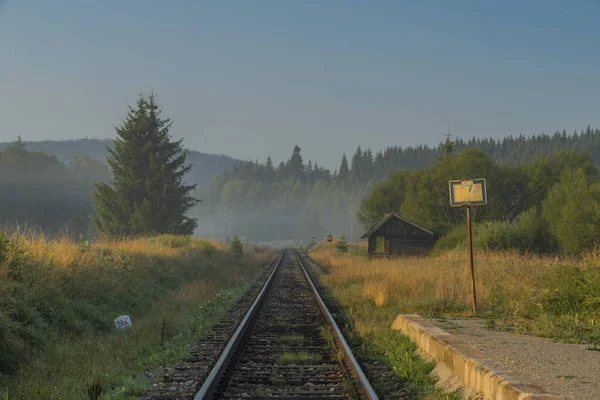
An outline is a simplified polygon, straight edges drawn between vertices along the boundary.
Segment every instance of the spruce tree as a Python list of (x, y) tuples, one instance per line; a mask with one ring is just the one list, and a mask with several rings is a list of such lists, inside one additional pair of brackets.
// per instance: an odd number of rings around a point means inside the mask
[(299, 146), (295, 145), (293, 149), (293, 154), (287, 162), (286, 167), (288, 175), (302, 180), (305, 176), (305, 168), (301, 154), (300, 155), (301, 150)]
[(241, 241), (237, 234), (233, 237), (233, 239), (231, 243), (231, 250), (235, 257), (236, 258), (242, 258), (243, 256), (243, 246)]
[(183, 178), (192, 165), (185, 165), (187, 151), (182, 149), (182, 140), (172, 141), (169, 132), (172, 123), (171, 119), (161, 119), (160, 115), (161, 111), (153, 93), (148, 96), (140, 95), (135, 108), (129, 107), (126, 118), (120, 127), (116, 128), (117, 137), (114, 142), (114, 149), (108, 148), (107, 161), (112, 173), (110, 184), (96, 183), (93, 198), (96, 214), (93, 219), (94, 225), (100, 233), (110, 236), (119, 236), (161, 234), (192, 234), (197, 224), (196, 219), (187, 217), (185, 213), (199, 201), (189, 195), (196, 185), (184, 185)]
[(362, 181), (362, 176), (363, 178), (364, 172), (363, 153), (360, 146), (358, 146), (356, 151), (352, 158), (351, 165), (351, 176), (354, 181)]
[(265, 177), (267, 181), (268, 181), (274, 178), (275, 172), (272, 160), (270, 156), (268, 156), (267, 159), (265, 166)]
[(443, 146), (444, 148), (444, 155), (447, 157), (451, 156), (454, 148), (455, 147), (455, 143), (450, 140), (451, 135), (449, 132), (446, 136), (446, 140)]
[(337, 177), (341, 180), (343, 180), (347, 178), (349, 174), (349, 170), (347, 158), (345, 153), (344, 153), (342, 158), (341, 163)]

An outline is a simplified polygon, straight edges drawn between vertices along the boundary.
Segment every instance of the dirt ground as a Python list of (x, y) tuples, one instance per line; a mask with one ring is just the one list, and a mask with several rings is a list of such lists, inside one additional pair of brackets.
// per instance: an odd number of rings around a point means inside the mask
[(590, 345), (585, 345), (558, 343), (547, 339), (486, 329), (483, 324), (484, 320), (471, 319), (467, 320), (444, 319), (433, 321), (440, 327), (465, 342), (478, 348), (490, 356), (494, 370), (510, 371), (509, 375), (524, 383), (541, 387), (550, 393), (574, 400), (600, 400), (600, 351), (590, 350)]

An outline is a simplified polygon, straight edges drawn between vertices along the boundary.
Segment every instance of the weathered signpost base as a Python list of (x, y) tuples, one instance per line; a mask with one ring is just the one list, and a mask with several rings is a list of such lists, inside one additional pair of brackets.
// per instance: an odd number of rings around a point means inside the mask
[(477, 303), (476, 290), (475, 277), (473, 255), (472, 233), (471, 214), (471, 206), (466, 206), (467, 214), (467, 218), (468, 240), (468, 246), (470, 265), (471, 276), (472, 290), (473, 313), (477, 315)]

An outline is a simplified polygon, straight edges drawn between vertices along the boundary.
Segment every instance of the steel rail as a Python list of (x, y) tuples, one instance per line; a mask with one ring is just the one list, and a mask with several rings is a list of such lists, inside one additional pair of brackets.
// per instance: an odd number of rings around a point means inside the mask
[(228, 342), (221, 355), (215, 364), (199, 391), (194, 398), (194, 400), (203, 400), (210, 399), (219, 382), (220, 377), (229, 364), (234, 353), (232, 350), (236, 348), (248, 327), (257, 310), (259, 305), (263, 299), (264, 295), (271, 284), (274, 276), (280, 265), (287, 250), (284, 250), (278, 260), (270, 275), (263, 285), (261, 290), (247, 312), (234, 333)]
[(292, 251), (298, 261), (305, 276), (312, 290), (313, 295), (325, 319), (333, 327), (334, 332), (346, 355), (351, 362), (351, 366), (360, 383), (365, 395), (372, 400), (378, 400), (378, 397), (361, 368), (358, 362), (354, 356), (350, 347), (344, 337), (338, 325), (322, 299), (319, 293), (296, 250)]

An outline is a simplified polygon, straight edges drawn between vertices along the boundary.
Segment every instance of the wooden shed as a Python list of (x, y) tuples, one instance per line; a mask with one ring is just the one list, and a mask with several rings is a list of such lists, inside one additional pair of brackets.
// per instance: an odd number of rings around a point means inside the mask
[(411, 221), (396, 214), (388, 214), (383, 217), (366, 232), (361, 238), (368, 238), (368, 251), (369, 257), (375, 257), (401, 255), (408, 255), (423, 254), (429, 252), (433, 247), (436, 236), (433, 232)]

